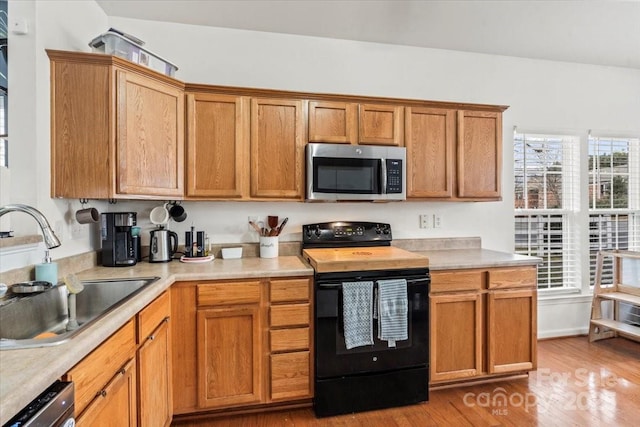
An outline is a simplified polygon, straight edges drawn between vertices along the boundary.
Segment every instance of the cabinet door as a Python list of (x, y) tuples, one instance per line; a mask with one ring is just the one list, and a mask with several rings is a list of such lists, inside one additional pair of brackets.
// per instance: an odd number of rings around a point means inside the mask
[(322, 101), (309, 101), (309, 142), (334, 143), (357, 144), (358, 125), (357, 112), (358, 105), (353, 103)]
[(135, 360), (132, 359), (118, 372), (104, 389), (100, 391), (91, 403), (80, 415), (77, 419), (76, 425), (80, 427), (113, 427), (111, 426), (133, 427), (137, 426), (136, 407), (136, 377)]
[(405, 145), (407, 149), (407, 197), (411, 198), (442, 197), (448, 198), (453, 196), (453, 180), (455, 129), (455, 110), (405, 107)]
[(171, 353), (172, 361), (173, 414), (182, 414), (195, 412), (198, 407), (198, 388), (197, 331), (196, 288), (195, 284), (188, 282), (177, 282), (171, 286), (171, 341), (172, 349)]
[(111, 142), (111, 129), (109, 125), (113, 118), (108, 89), (111, 85), (109, 67), (68, 61), (63, 59), (51, 59), (51, 196), (57, 198), (94, 198), (105, 199), (113, 197), (113, 152)]
[(502, 142), (502, 113), (467, 111), (458, 111), (457, 175), (458, 183), (458, 196), (470, 198), (499, 198), (501, 194)]
[(403, 146), (403, 123), (402, 118), (403, 110), (403, 106), (362, 104), (359, 107), (359, 144), (365, 144)]
[(135, 356), (135, 320), (131, 320), (110, 337), (63, 376), (63, 381), (74, 381), (75, 393), (75, 410), (79, 413), (83, 412), (86, 407), (105, 386), (113, 376), (127, 361)]
[(225, 407), (263, 401), (262, 391), (264, 370), (262, 366), (262, 323), (260, 313), (260, 305), (250, 305), (197, 311), (198, 378), (198, 403), (201, 408)]
[(237, 199), (248, 195), (249, 175), (248, 161), (249, 155), (249, 103), (247, 98), (237, 96), (192, 93), (187, 95), (187, 197), (193, 197), (215, 199)]
[(147, 339), (142, 345), (138, 351), (139, 405), (139, 426), (169, 426), (172, 419), (171, 361), (171, 356), (169, 318), (167, 317)]
[(303, 200), (304, 195), (303, 191), (304, 187), (303, 164), (305, 135), (303, 118), (302, 101), (274, 99), (263, 99), (253, 98), (251, 104), (251, 197), (255, 198)]
[(431, 310), (431, 335), (430, 339), (431, 347), (430, 378), (432, 382), (473, 377), (481, 374), (483, 370), (483, 293), (465, 293), (460, 294), (432, 295), (430, 300)]
[(117, 132), (116, 156), (117, 164), (116, 188), (118, 194), (133, 196), (139, 195), (148, 196), (166, 196), (182, 198), (184, 190), (183, 166), (184, 162), (184, 100), (183, 91), (178, 88), (139, 74), (117, 70), (117, 118), (116, 122)]
[(530, 370), (536, 369), (537, 351), (536, 343), (537, 339), (537, 306), (536, 297), (537, 293), (535, 289), (525, 289), (521, 290), (510, 290), (490, 291), (488, 295), (488, 326), (487, 330), (488, 350), (488, 373), (500, 373)]
[(310, 351), (300, 351), (300, 352), (277, 354), (271, 355), (271, 398), (273, 401), (303, 398), (312, 396), (310, 369)]

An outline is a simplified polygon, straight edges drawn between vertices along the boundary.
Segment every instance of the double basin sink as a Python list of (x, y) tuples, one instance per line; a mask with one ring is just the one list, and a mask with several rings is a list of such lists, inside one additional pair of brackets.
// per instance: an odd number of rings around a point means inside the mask
[(157, 281), (159, 277), (143, 277), (119, 279), (82, 281), (84, 289), (75, 295), (75, 311), (77, 328), (73, 321), (69, 323), (69, 304), (74, 304), (73, 298), (69, 298), (69, 292), (66, 286), (62, 284), (49, 289), (43, 292), (10, 299), (0, 304), (0, 350), (51, 346), (66, 342), (95, 322), (108, 314), (142, 291), (146, 287)]

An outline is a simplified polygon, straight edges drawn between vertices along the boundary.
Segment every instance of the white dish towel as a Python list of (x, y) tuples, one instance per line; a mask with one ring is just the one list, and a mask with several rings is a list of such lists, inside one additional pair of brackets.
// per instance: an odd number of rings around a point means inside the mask
[(372, 318), (373, 296), (373, 281), (363, 281), (361, 282), (348, 282), (342, 283), (343, 293), (343, 322), (346, 349), (369, 345), (373, 345), (373, 322)]
[(378, 286), (378, 338), (383, 341), (387, 341), (389, 347), (395, 347), (395, 342), (408, 339), (408, 312), (407, 283), (405, 279), (394, 279), (390, 280), (381, 280), (377, 282)]

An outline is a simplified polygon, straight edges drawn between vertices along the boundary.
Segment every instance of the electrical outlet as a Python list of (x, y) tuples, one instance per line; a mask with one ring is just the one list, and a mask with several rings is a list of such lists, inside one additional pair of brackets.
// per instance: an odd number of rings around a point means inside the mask
[(428, 214), (422, 214), (419, 216), (420, 224), (420, 228), (424, 229), (428, 229), (430, 225), (430, 218)]
[(433, 228), (434, 228), (438, 229), (442, 227), (442, 218), (440, 214), (434, 214), (433, 217)]
[(71, 239), (73, 240), (82, 238), (84, 233), (84, 229), (82, 224), (80, 224), (76, 221), (75, 220), (71, 226)]

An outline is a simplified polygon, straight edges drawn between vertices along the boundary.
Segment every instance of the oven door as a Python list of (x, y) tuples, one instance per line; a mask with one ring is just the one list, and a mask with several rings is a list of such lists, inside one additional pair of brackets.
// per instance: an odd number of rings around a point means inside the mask
[[(378, 372), (428, 365), (429, 356), (429, 290), (430, 278), (427, 270), (421, 269), (420, 271), (412, 270), (377, 272), (350, 272), (348, 277), (335, 272), (331, 278), (316, 276), (315, 295), (315, 331), (316, 377), (326, 378), (363, 373)], [(347, 349), (345, 343), (343, 321), (342, 282), (361, 280), (372, 280), (377, 288), (376, 280), (403, 278), (407, 280), (408, 304), (408, 340), (396, 341), (395, 347), (389, 347), (387, 341), (380, 341), (377, 337), (377, 321), (373, 320), (374, 345)]]

